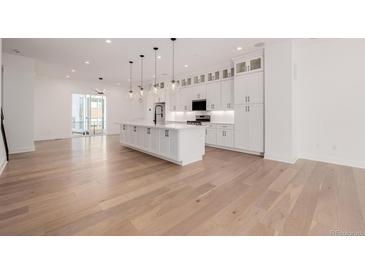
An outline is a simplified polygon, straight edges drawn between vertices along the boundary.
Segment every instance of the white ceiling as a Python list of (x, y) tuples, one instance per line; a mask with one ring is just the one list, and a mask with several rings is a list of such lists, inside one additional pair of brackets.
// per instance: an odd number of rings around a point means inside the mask
[[(154, 71), (154, 54), (153, 47), (159, 47), (159, 54), (162, 58), (158, 60), (157, 71), (158, 77), (171, 77), (172, 59), (172, 43), (169, 38), (150, 39), (146, 38), (109, 38), (113, 43), (107, 44), (103, 38), (84, 39), (42, 38), (15, 38), (11, 39), (3, 39), (3, 51), (14, 54), (15, 49), (20, 51), (19, 55), (35, 58), (37, 62), (36, 70), (38, 74), (64, 78), (68, 75), (76, 80), (94, 81), (103, 76), (105, 83), (127, 85), (129, 76), (129, 60), (135, 61), (134, 67), (133, 80), (137, 82), (140, 77), (140, 62), (139, 55), (144, 53), (144, 77), (145, 81), (153, 79)], [(231, 58), (255, 49), (255, 44), (261, 42), (268, 45), (284, 39), (274, 39), (222, 38), (177, 38), (175, 52), (175, 74), (180, 75), (204, 71), (206, 68), (228, 63)], [(242, 51), (237, 51), (238, 46), (242, 47)], [(84, 64), (86, 60), (90, 61), (89, 65)], [(188, 69), (183, 65), (188, 64)], [(74, 68), (76, 72), (70, 72)]]

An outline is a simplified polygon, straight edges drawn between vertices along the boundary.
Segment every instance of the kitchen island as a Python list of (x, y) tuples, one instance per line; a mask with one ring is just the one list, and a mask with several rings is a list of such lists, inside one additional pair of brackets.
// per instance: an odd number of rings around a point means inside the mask
[(198, 161), (200, 161), (205, 153), (205, 126), (199, 126), (175, 123), (161, 124), (155, 124), (144, 121), (139, 121), (135, 122), (124, 122), (120, 124), (120, 143), (124, 146), (128, 147), (183, 166)]

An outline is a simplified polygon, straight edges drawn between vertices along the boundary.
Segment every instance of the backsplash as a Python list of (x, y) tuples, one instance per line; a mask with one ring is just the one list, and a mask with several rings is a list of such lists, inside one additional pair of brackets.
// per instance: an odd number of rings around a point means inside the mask
[(190, 120), (195, 120), (195, 116), (198, 115), (210, 115), (211, 117), (211, 122), (222, 123), (234, 123), (234, 111), (232, 110), (230, 111), (201, 111), (179, 112), (169, 112), (166, 118), (167, 118), (168, 121), (182, 121), (184, 122)]

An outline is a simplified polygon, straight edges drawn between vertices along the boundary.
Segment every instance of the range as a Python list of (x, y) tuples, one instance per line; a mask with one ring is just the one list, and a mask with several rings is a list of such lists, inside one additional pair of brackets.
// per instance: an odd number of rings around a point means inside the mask
[(191, 119), (191, 121), (187, 121), (187, 124), (196, 125), (202, 125), (204, 123), (209, 123), (210, 121), (210, 115), (196, 115), (196, 120), (192, 121)]

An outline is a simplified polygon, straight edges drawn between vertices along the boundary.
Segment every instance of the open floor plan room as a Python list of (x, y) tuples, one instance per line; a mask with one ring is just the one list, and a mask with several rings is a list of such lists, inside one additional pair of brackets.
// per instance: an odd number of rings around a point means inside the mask
[(1, 54), (2, 72), (0, 163), (0, 235), (178, 235), (273, 235), (365, 235), (365, 132), (363, 124), (365, 95), (363, 71), (365, 39), (215, 38), (83, 38), (77, 39), (3, 38)]

